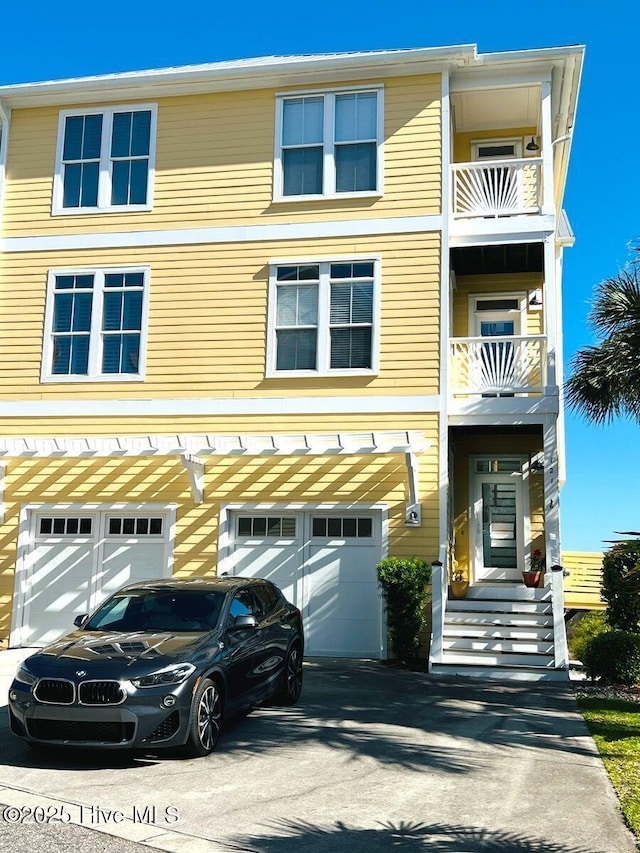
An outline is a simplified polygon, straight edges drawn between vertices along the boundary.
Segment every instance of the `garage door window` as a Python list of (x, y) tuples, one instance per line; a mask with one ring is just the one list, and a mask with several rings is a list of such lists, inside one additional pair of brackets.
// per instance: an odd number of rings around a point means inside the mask
[(108, 534), (111, 536), (158, 536), (163, 534), (162, 518), (156, 517), (109, 517), (108, 522)]
[(354, 538), (372, 538), (372, 518), (339, 517), (331, 516), (326, 517), (314, 516), (312, 522), (312, 536), (322, 538), (339, 538), (343, 539)]
[(261, 537), (284, 538), (296, 538), (296, 517), (254, 516), (252, 517), (242, 517), (238, 518), (238, 526), (237, 535), (240, 537)]
[(66, 517), (40, 517), (39, 521), (38, 530), (39, 535), (70, 536), (92, 536), (92, 518)]

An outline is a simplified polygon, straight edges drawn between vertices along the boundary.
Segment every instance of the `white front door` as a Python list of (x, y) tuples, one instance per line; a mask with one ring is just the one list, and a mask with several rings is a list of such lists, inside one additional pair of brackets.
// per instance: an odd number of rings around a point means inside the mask
[(302, 611), (305, 635), (306, 655), (380, 658), (383, 650), (381, 603), (375, 568), (381, 557), (381, 521), (379, 513), (273, 512), (238, 512), (230, 513), (232, 544), (230, 574), (268, 579), (280, 587), (287, 599)]
[[(490, 472), (481, 474), (476, 470), (472, 476), (471, 528), (473, 541), (471, 550), (472, 564), (472, 581), (479, 583), (491, 581), (517, 583), (521, 581), (521, 573), (524, 568), (524, 554), (525, 530), (528, 526), (528, 503), (524, 498), (523, 479), (519, 469), (509, 473)], [(504, 467), (508, 467), (508, 462), (504, 460)]]

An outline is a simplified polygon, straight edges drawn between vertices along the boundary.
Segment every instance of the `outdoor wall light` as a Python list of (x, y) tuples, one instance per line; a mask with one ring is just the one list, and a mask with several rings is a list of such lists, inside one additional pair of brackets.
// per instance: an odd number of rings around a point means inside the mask
[(530, 470), (535, 473), (540, 473), (544, 471), (544, 462), (539, 459), (535, 459), (530, 466)]
[(529, 307), (534, 310), (538, 310), (543, 307), (542, 292), (539, 288), (530, 293), (529, 300)]
[(539, 150), (539, 147), (535, 140), (535, 137), (532, 136), (531, 140), (526, 146), (526, 150), (530, 152), (535, 152)]

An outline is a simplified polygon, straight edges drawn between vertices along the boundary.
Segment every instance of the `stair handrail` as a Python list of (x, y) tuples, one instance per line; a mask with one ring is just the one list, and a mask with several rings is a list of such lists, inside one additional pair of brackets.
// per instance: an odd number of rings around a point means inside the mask
[(444, 624), (448, 592), (447, 573), (446, 568), (440, 560), (436, 560), (431, 563), (432, 569), (432, 625), (429, 661), (429, 671), (433, 663), (442, 663), (443, 655), (443, 646)]
[(551, 566), (551, 589), (554, 645), (554, 664), (556, 669), (568, 670), (569, 666), (568, 648), (564, 615), (564, 578), (565, 574), (563, 566), (556, 564)]

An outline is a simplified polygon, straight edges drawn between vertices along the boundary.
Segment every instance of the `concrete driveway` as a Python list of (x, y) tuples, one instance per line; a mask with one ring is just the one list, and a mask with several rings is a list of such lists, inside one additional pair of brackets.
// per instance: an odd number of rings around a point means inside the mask
[(440, 680), (370, 662), (325, 660), (307, 662), (302, 700), (294, 709), (265, 708), (227, 727), (216, 753), (205, 759), (182, 760), (174, 756), (96, 754), (37, 755), (10, 734), (3, 717), (0, 733), (0, 802), (16, 807), (44, 807), (49, 815), (69, 813), (71, 820), (92, 829), (182, 853), (229, 850), (263, 853), (303, 853), (404, 850), (455, 853), (494, 851), (537, 853), (622, 853), (637, 850), (617, 811), (617, 800), (570, 692), (563, 687)]

